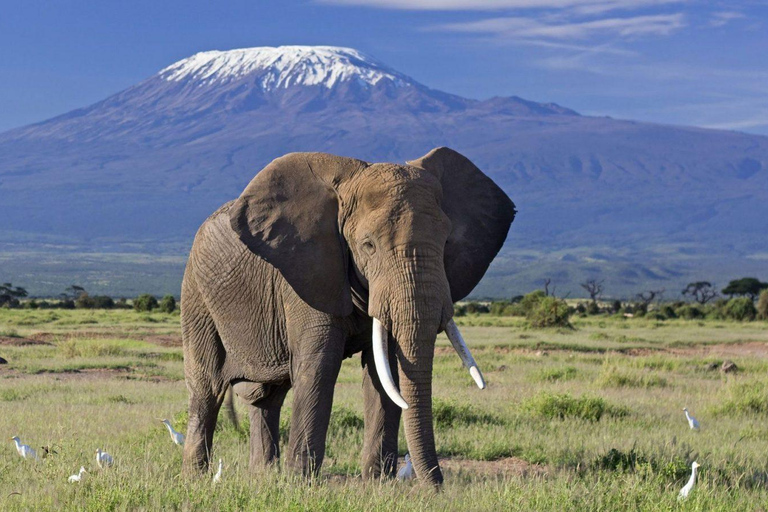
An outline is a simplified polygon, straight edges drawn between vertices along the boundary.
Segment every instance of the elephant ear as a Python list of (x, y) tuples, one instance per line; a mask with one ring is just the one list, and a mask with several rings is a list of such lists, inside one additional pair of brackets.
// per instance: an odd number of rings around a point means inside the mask
[(348, 249), (339, 228), (339, 201), (335, 187), (357, 170), (368, 165), (362, 161), (320, 153), (292, 153), (273, 161), (257, 174), (230, 209), (230, 223), (242, 242), (255, 254), (275, 267), (301, 299), (317, 310), (337, 316), (345, 316), (351, 313), (352, 305), (347, 267), (348, 261)]
[(515, 206), (508, 196), (487, 176), (468, 159), (452, 149), (442, 147), (434, 149), (424, 156), (407, 164), (426, 170), (436, 176), (441, 182), (443, 193), (442, 208), (451, 221), (453, 227), (445, 246), (444, 259), (446, 273), (454, 302), (463, 299), (473, 290), (485, 273), (506, 239), (509, 228), (516, 214)]

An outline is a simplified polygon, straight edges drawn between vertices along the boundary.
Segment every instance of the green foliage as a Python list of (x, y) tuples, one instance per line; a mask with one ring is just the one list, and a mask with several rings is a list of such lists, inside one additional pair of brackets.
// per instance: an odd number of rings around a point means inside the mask
[(762, 282), (755, 278), (748, 277), (741, 279), (730, 281), (728, 286), (722, 290), (723, 294), (731, 296), (736, 295), (742, 295), (747, 297), (754, 301), (755, 298), (759, 295), (761, 291), (768, 288), (768, 283)]
[(757, 310), (758, 318), (762, 320), (768, 320), (768, 290), (763, 290), (760, 295), (757, 305), (756, 310)]
[(675, 310), (675, 313), (677, 317), (689, 320), (705, 318), (705, 314), (703, 310), (699, 307), (691, 305), (686, 305), (680, 307)]
[(483, 304), (476, 302), (470, 302), (465, 305), (465, 309), (467, 314), (472, 314), (489, 313), (489, 307)]
[(725, 391), (725, 397), (721, 402), (722, 405), (718, 408), (717, 412), (723, 415), (742, 414), (755, 414), (768, 415), (768, 383), (761, 381), (752, 381), (748, 382), (732, 382)]
[(11, 308), (18, 307), (20, 303), (19, 299), (27, 296), (27, 291), (23, 288), (18, 286), (14, 287), (11, 283), (0, 284), (0, 307), (6, 307)]
[(176, 308), (176, 301), (173, 295), (165, 295), (161, 300), (159, 304), (159, 311), (166, 313), (173, 313)]
[(745, 297), (735, 298), (728, 301), (723, 310), (723, 312), (726, 318), (739, 321), (751, 321), (756, 319), (757, 312), (752, 299)]
[(567, 366), (566, 367), (554, 368), (545, 368), (534, 374), (534, 381), (538, 381), (553, 382), (573, 379), (577, 375), (578, 371), (574, 366)]
[(625, 410), (609, 406), (603, 398), (584, 396), (576, 398), (569, 394), (559, 394), (543, 392), (529, 399), (523, 403), (523, 409), (536, 415), (551, 419), (575, 418), (595, 422), (600, 420), (606, 414), (619, 417), (628, 414)]
[(134, 310), (138, 312), (149, 312), (158, 307), (158, 302), (156, 298), (152, 295), (148, 294), (143, 294), (136, 298), (133, 303)]
[(342, 406), (340, 407), (334, 407), (331, 414), (330, 427), (332, 429), (339, 429), (362, 430), (364, 426), (364, 419), (354, 411), (348, 408)]
[(687, 286), (681, 293), (684, 297), (686, 296), (690, 297), (700, 304), (705, 304), (713, 299), (717, 296), (718, 292), (710, 282), (703, 281), (689, 283)]
[(621, 369), (614, 365), (605, 366), (596, 380), (595, 384), (603, 388), (614, 387), (650, 388), (655, 387), (666, 387), (668, 383), (666, 379), (648, 372), (643, 372), (639, 374), (629, 372)]
[(436, 428), (449, 428), (459, 425), (496, 425), (501, 424), (500, 420), (490, 414), (475, 410), (472, 406), (465, 404), (460, 404), (454, 401), (447, 401), (436, 398), (433, 401), (433, 420)]
[(668, 304), (664, 304), (660, 309), (660, 313), (667, 319), (672, 319), (677, 318), (677, 315), (673, 306)]
[(586, 314), (591, 315), (596, 315), (600, 314), (600, 309), (597, 303), (593, 301), (586, 304), (585, 309)]
[(112, 298), (107, 296), (91, 296), (84, 292), (74, 301), (75, 307), (78, 309), (114, 309), (115, 304)]
[(569, 320), (570, 312), (568, 307), (564, 300), (549, 296), (542, 296), (537, 298), (537, 301), (531, 304), (530, 308), (526, 312), (526, 317), (531, 326), (535, 328), (558, 327), (571, 327)]

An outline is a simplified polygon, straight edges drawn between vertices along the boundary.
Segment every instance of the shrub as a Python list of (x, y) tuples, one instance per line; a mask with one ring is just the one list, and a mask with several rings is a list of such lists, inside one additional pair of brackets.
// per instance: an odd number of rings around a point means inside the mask
[(600, 314), (600, 309), (597, 303), (595, 302), (590, 302), (586, 305), (585, 312), (589, 315), (596, 315)]
[(107, 296), (95, 296), (91, 299), (93, 299), (94, 308), (101, 309), (113, 309), (115, 306), (115, 302), (111, 297)]
[(560, 368), (555, 368), (543, 369), (533, 376), (533, 380), (538, 381), (546, 381), (553, 382), (563, 380), (569, 380), (575, 378), (578, 372), (576, 368), (571, 366)]
[(661, 307), (660, 313), (665, 316), (664, 317), (668, 319), (672, 319), (677, 318), (677, 315), (673, 306), (671, 305), (665, 305)]
[(489, 309), (488, 306), (475, 302), (470, 302), (465, 305), (467, 315), (468, 314), (488, 313)]
[(728, 301), (724, 309), (724, 313), (726, 318), (739, 321), (751, 321), (755, 319), (757, 315), (757, 311), (751, 298), (744, 297), (739, 298), (735, 298)]
[(466, 307), (463, 305), (454, 304), (454, 316), (457, 317), (461, 317), (466, 316)]
[(635, 375), (622, 371), (614, 366), (605, 367), (595, 382), (599, 387), (629, 387), (640, 388), (663, 387), (667, 387), (667, 380), (657, 375), (649, 373), (643, 373), (639, 375)]
[(622, 304), (620, 300), (614, 300), (612, 304), (612, 308), (611, 308), (613, 313), (616, 314), (620, 312), (622, 308)]
[(546, 294), (541, 290), (537, 290), (526, 295), (518, 302), (526, 315), (535, 307), (537, 306), (540, 300), (546, 297)]
[(159, 304), (159, 311), (167, 313), (173, 313), (176, 308), (176, 301), (173, 295), (165, 295), (161, 300)]
[(523, 408), (537, 415), (551, 419), (575, 418), (590, 421), (599, 421), (605, 413), (614, 416), (626, 416), (626, 411), (609, 406), (605, 400), (599, 397), (592, 397), (584, 396), (576, 398), (569, 394), (558, 394), (543, 392), (524, 402)]
[(450, 401), (446, 401), (439, 399), (435, 399), (432, 407), (434, 425), (438, 428), (449, 428), (458, 425), (498, 425), (504, 423), (497, 418), (487, 413), (476, 411), (471, 406)]
[(133, 303), (134, 310), (138, 312), (149, 312), (158, 307), (158, 303), (157, 299), (153, 296), (149, 294), (143, 294), (136, 298)]
[(757, 313), (759, 318), (763, 320), (768, 320), (768, 290), (763, 290), (760, 295), (757, 305)]
[(533, 328), (557, 327), (571, 327), (569, 320), (570, 311), (565, 301), (549, 296), (544, 296), (527, 312), (526, 317)]
[(695, 319), (699, 319), (704, 318), (705, 314), (699, 307), (690, 305), (686, 305), (676, 309), (675, 312), (678, 317), (690, 320)]

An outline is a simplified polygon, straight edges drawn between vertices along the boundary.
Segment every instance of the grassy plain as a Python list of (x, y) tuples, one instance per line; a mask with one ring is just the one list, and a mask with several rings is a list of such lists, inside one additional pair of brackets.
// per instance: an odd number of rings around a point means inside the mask
[[(214, 486), (209, 479), (187, 480), (180, 478), (181, 453), (159, 420), (168, 417), (182, 431), (186, 421), (186, 400), (177, 314), (144, 314), (131, 311), (29, 311), (0, 309), (0, 354), (9, 364), (0, 366), (0, 434), (6, 439), (0, 447), (0, 510), (702, 510), (766, 510), (768, 500), (768, 324), (601, 318), (575, 319), (574, 330), (532, 330), (521, 319), (474, 316), (457, 318), (490, 386), (478, 391), (443, 337), (439, 339), (434, 374), (436, 441), (447, 481), (440, 494), (413, 482), (386, 482), (364, 485), (358, 476), (362, 428), (359, 358), (346, 360), (337, 383), (326, 463), (321, 478), (309, 485), (277, 469), (251, 476), (247, 467), (247, 416), (240, 414), (243, 430), (238, 431), (222, 416), (215, 439), (213, 459), (225, 461), (223, 482)], [(16, 434), (35, 449), (47, 444), (59, 452), (37, 463), (21, 460), (8, 438)], [(685, 503), (675, 500), (694, 459), (702, 464), (699, 483)], [(104, 448), (116, 458), (115, 467), (99, 471), (94, 458), (96, 448)], [(701, 432), (690, 431), (681, 410), (686, 405), (701, 422)], [(713, 367), (728, 358), (737, 364), (738, 372), (725, 374)], [(78, 485), (66, 481), (82, 464), (89, 472)], [(281, 434), (285, 443), (290, 409), (290, 396), (283, 414)], [(401, 454), (407, 450), (401, 435)]]

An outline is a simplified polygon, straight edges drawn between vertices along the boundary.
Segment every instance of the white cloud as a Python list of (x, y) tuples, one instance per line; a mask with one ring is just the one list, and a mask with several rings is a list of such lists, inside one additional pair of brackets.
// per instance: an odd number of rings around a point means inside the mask
[(710, 22), (710, 26), (717, 27), (723, 26), (734, 20), (738, 19), (747, 18), (743, 13), (732, 11), (713, 12)]
[(573, 8), (585, 13), (595, 13), (618, 9), (634, 9), (656, 5), (684, 2), (688, 0), (316, 0), (320, 3), (348, 6), (357, 6), (404, 10), (477, 11), (487, 11), (507, 9), (556, 9)]
[(646, 35), (667, 35), (685, 26), (682, 13), (677, 14), (640, 16), (621, 18), (607, 18), (582, 22), (550, 23), (531, 18), (519, 17), (503, 17), (470, 22), (444, 24), (433, 27), (434, 30), (492, 35), (514, 39), (525, 39), (538, 38), (562, 40), (571, 39), (585, 39), (599, 35), (616, 35), (624, 37), (632, 37)]

